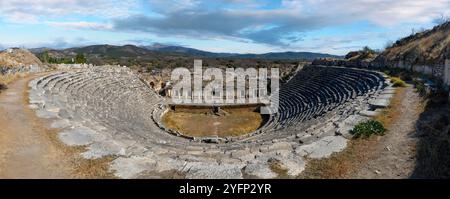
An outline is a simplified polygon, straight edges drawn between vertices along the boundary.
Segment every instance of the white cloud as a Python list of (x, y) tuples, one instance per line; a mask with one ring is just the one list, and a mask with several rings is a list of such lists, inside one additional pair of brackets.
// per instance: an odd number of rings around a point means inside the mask
[(331, 17), (342, 18), (346, 18), (346, 20), (366, 20), (375, 23), (379, 25), (388, 26), (396, 25), (400, 23), (422, 23), (431, 21), (443, 13), (450, 13), (450, 0), (401, 0), (342, 0), (338, 1), (326, 0), (317, 0), (313, 1), (309, 0), (304, 2), (308, 5), (308, 9), (313, 9), (314, 13)]
[[(237, 38), (246, 39), (254, 42), (278, 45), (290, 44), (301, 40), (301, 38), (292, 36), (317, 29), (364, 21), (371, 23), (376, 26), (387, 27), (398, 26), (404, 24), (422, 24), (429, 23), (444, 13), (450, 13), (450, 0), (413, 0), (318, 0), (282, 0), (280, 6), (271, 8), (259, 1), (245, 0), (220, 0), (219, 6), (212, 4), (208, 1), (188, 0), (171, 0), (167, 1), (151, 0), (150, 4), (157, 7), (156, 12), (160, 12), (163, 17), (151, 17), (143, 15), (138, 15), (113, 21), (118, 30), (150, 32), (162, 35), (177, 35), (182, 34), (197, 37), (201, 35), (212, 38)], [(173, 7), (177, 12), (167, 11)], [(253, 7), (244, 6), (249, 4)], [(166, 10), (160, 8), (167, 8)]]
[[(278, 3), (260, 0), (113, 0), (0, 0), (0, 17), (11, 23), (42, 23), (52, 26), (73, 29), (102, 30), (109, 30), (117, 32), (137, 32), (167, 38), (207, 39), (212, 40), (217, 39), (262, 44), (272, 47), (288, 48), (292, 49), (309, 46), (312, 50), (316, 47), (339, 49), (358, 46), (358, 43), (341, 42), (344, 38), (334, 40), (320, 36), (324, 40), (323, 44), (303, 41), (303, 36), (320, 29), (337, 27), (341, 32), (346, 30), (342, 25), (355, 24), (359, 22), (368, 22), (371, 30), (391, 31), (395, 29), (400, 29), (408, 32), (412, 26), (428, 25), (442, 14), (450, 15), (450, 0), (319, 0), (282, 0)], [(361, 34), (361, 37), (351, 37), (352, 40), (362, 41), (373, 38), (369, 35)], [(367, 30), (359, 30), (360, 33)]]
[[(2, 0), (0, 3), (0, 16), (6, 19), (7, 21), (17, 23), (27, 23), (35, 21), (42, 17), (51, 17), (55, 18), (73, 15), (91, 16), (104, 18), (123, 17), (133, 14), (133, 9), (136, 8), (138, 1), (132, 0), (32, 0), (34, 1), (26, 0), (8, 0), (6, 1)], [(20, 17), (25, 16), (27, 17)]]
[(51, 26), (61, 27), (65, 28), (74, 29), (83, 29), (102, 30), (110, 30), (112, 29), (112, 25), (108, 24), (106, 24), (91, 22), (79, 21), (81, 22), (45, 22)]

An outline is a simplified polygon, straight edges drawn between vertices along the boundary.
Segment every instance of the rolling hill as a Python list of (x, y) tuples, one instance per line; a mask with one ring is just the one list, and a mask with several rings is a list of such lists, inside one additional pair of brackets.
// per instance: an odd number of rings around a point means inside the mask
[(151, 46), (143, 46), (143, 48), (154, 51), (160, 52), (164, 52), (179, 53), (184, 54), (188, 56), (200, 57), (211, 58), (222, 58), (245, 59), (292, 59), (296, 60), (300, 59), (307, 60), (313, 60), (317, 58), (340, 58), (340, 56), (328, 54), (307, 52), (276, 52), (261, 54), (249, 54), (227, 53), (216, 53), (190, 48), (179, 46), (173, 46), (160, 44), (156, 44)]
[(419, 65), (427, 65), (431, 66), (436, 65), (444, 65), (446, 59), (450, 59), (450, 21), (437, 26), (430, 30), (414, 34), (399, 40), (380, 54), (374, 61), (376, 64), (389, 65), (387, 66), (404, 65), (410, 66)]
[(162, 57), (177, 58), (185, 57), (190, 58), (218, 58), (241, 59), (268, 59), (291, 60), (313, 60), (317, 58), (339, 58), (340, 56), (319, 53), (303, 52), (281, 52), (277, 53), (255, 54), (220, 53), (216, 53), (178, 46), (169, 46), (159, 44), (151, 46), (142, 46), (140, 47), (132, 45), (117, 46), (109, 45), (97, 45), (59, 50), (43, 48), (29, 49), (39, 57), (45, 52), (51, 56), (57, 58), (62, 58), (73, 57), (80, 53), (87, 56), (88, 60), (98, 64), (101, 62), (113, 59), (115, 60), (132, 59), (136, 61), (153, 59)]

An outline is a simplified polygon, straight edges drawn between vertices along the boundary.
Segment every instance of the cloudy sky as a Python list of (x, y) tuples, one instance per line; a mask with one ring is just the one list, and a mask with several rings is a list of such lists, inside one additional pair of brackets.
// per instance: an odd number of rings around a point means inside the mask
[(408, 35), (414, 30), (433, 27), (441, 16), (450, 15), (450, 0), (265, 0), (97, 0), (0, 0), (0, 48), (15, 46), (32, 48), (41, 47), (63, 48), (95, 44), (106, 44), (121, 45), (125, 44), (148, 45), (159, 43), (178, 45), (216, 52), (263, 53), (273, 51), (305, 51), (331, 53), (341, 55), (366, 45), (380, 50), (389, 42)]

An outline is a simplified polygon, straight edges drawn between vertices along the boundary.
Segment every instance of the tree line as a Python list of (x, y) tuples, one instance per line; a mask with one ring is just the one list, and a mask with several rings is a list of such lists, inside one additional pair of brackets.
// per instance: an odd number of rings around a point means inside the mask
[(40, 55), (39, 58), (42, 62), (52, 64), (83, 64), (87, 63), (87, 59), (85, 55), (81, 53), (77, 53), (77, 55), (73, 58), (66, 58), (68, 57), (63, 58), (59, 58), (53, 57), (50, 55), (48, 51), (46, 51)]

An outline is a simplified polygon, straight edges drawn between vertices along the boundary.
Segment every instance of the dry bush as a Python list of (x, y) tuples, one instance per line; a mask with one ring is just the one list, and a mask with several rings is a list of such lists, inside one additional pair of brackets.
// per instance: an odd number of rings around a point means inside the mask
[(406, 83), (401, 79), (396, 77), (392, 77), (391, 79), (391, 83), (393, 83), (393, 86), (396, 87), (405, 87), (406, 85)]
[(0, 75), (0, 84), (8, 85), (9, 84), (15, 80), (21, 77), (23, 77), (24, 74), (16, 73), (17, 74), (12, 74)]

